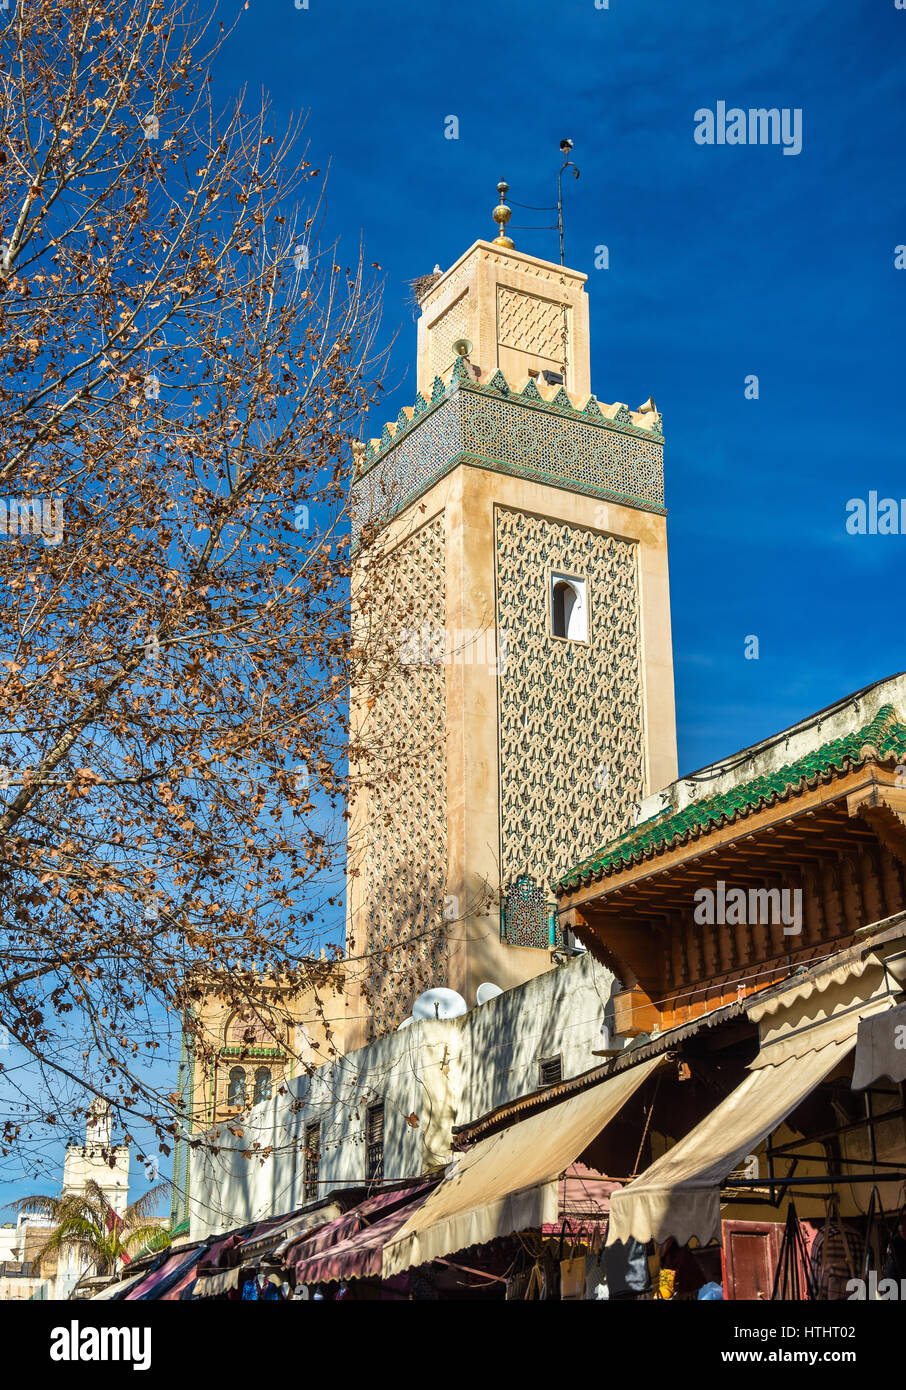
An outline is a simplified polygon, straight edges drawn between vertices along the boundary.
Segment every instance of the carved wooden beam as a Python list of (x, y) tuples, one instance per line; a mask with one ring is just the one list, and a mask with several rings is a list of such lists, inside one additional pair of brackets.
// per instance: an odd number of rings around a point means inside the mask
[(861, 800), (849, 814), (856, 814), (872, 829), (878, 840), (900, 863), (906, 865), (906, 814), (893, 805), (884, 797), (875, 801)]

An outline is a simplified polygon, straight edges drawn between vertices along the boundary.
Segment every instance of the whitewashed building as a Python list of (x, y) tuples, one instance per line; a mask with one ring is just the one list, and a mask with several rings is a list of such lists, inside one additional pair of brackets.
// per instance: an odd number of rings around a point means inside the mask
[(570, 958), (558, 953), (563, 964), (453, 1019), (423, 1021), (387, 1035), (320, 1068), (311, 1075), (294, 1078), (273, 1097), (241, 1116), (200, 1135), (192, 1151), (189, 1202), (192, 1240), (290, 1211), (335, 1189), (378, 1180), (406, 1179), (441, 1169), (450, 1161), (452, 1130), (517, 1097), (588, 1070), (598, 1063), (594, 1053), (606, 1045), (614, 976), (585, 953)]

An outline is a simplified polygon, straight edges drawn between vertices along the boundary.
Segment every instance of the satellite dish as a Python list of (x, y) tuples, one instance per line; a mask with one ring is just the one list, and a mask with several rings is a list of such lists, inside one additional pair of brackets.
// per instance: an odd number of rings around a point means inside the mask
[(461, 338), (454, 341), (453, 345), (453, 350), (456, 355), (462, 357), (468, 357), (472, 350), (472, 342), (466, 338)]
[(405, 1018), (398, 1027), (396, 1031), (400, 1031), (412, 1025), (414, 1021), (413, 1017), (410, 1016)]
[(476, 1001), (479, 1006), (502, 994), (503, 992), (501, 988), (492, 982), (484, 982), (478, 986), (476, 993)]
[(455, 991), (441, 986), (428, 990), (418, 996), (412, 1007), (412, 1016), (415, 1021), (427, 1019), (451, 1019), (464, 1015), (468, 1010), (465, 1000)]

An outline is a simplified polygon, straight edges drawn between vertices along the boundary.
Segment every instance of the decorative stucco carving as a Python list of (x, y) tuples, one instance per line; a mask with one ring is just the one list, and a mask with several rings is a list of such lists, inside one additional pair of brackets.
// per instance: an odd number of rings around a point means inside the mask
[[(497, 625), (507, 642), (507, 663), (498, 680), (501, 872), (505, 886), (524, 873), (545, 884), (634, 823), (644, 778), (639, 601), (636, 545), (609, 535), (500, 507), (496, 508)], [(551, 636), (549, 592), (552, 570), (586, 579), (590, 638), (585, 644)]]
[(377, 625), (393, 665), (368, 713), (366, 738), (371, 751), (368, 778), (368, 812), (364, 843), (356, 848), (361, 884), (361, 920), (353, 926), (358, 949), (366, 952), (365, 986), (376, 1036), (393, 1030), (410, 1012), (413, 999), (427, 987), (447, 982), (444, 910), (447, 877), (446, 774), (446, 672), (443, 663), (407, 659), (408, 633), (442, 630), (445, 624), (445, 533), (442, 513), (411, 536), (376, 567), (368, 619)]

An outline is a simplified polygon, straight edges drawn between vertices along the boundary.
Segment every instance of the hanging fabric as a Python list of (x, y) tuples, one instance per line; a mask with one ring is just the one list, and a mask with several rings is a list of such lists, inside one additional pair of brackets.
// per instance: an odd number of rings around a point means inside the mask
[(844, 1223), (840, 1215), (838, 1194), (831, 1192), (825, 1198), (825, 1225), (813, 1244), (810, 1268), (815, 1298), (819, 1300), (838, 1301), (846, 1298), (846, 1283), (857, 1276), (862, 1260), (863, 1249), (861, 1237)]
[(584, 1299), (585, 1294), (586, 1272), (586, 1260), (584, 1256), (580, 1256), (560, 1260), (560, 1284), (562, 1300)]
[(889, 1251), (892, 1233), (891, 1229), (887, 1222), (879, 1189), (876, 1185), (871, 1188), (868, 1210), (866, 1215), (865, 1248), (862, 1269), (862, 1279), (867, 1283), (871, 1268), (881, 1269)]

